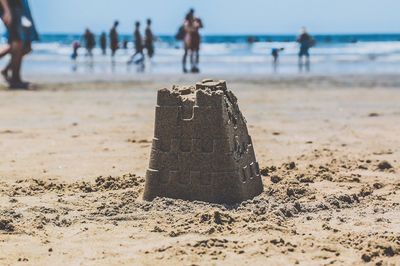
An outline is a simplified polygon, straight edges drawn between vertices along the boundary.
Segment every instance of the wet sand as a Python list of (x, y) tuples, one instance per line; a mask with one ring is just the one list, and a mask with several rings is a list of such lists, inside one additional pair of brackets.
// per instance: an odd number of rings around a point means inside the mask
[(141, 199), (153, 132), (154, 110), (157, 89), (174, 83), (191, 84), (203, 77), (196, 76), (145, 76), (139, 77), (93, 77), (89, 78), (63, 77), (33, 77), (39, 84), (38, 91), (9, 91), (0, 88), (0, 244), (0, 264), (9, 265), (21, 263), (36, 265), (131, 265), (178, 264), (191, 265), (296, 264), (305, 265), (338, 264), (357, 265), (365, 262), (396, 265), (400, 260), (400, 78), (394, 76), (282, 76), (278, 77), (240, 76), (219, 77), (228, 81), (228, 86), (238, 96), (240, 108), (246, 118), (263, 175), (264, 193), (254, 199), (232, 206), (164, 199), (146, 202)]

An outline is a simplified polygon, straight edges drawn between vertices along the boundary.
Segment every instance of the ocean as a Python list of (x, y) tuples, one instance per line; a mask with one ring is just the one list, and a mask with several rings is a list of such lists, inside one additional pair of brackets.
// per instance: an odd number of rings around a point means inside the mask
[[(299, 72), (298, 63), (298, 46), (295, 35), (251, 35), (255, 42), (249, 45), (248, 41), (249, 35), (226, 36), (222, 35), (202, 36), (200, 67), (202, 73), (211, 74), (293, 74)], [(350, 34), (348, 35), (314, 35), (316, 46), (311, 49), (311, 73), (322, 74), (358, 74), (381, 73), (400, 73), (400, 34)], [(128, 67), (126, 63), (133, 52), (132, 36), (128, 35), (120, 35), (121, 43), (124, 39), (129, 41), (128, 49), (119, 49), (115, 59), (115, 65), (111, 64), (110, 56), (102, 56), (99, 48), (95, 48), (93, 62), (87, 57), (84, 47), (80, 49), (77, 62), (73, 63), (70, 57), (72, 53), (72, 42), (82, 40), (81, 35), (73, 34), (42, 34), (40, 42), (33, 45), (34, 52), (29, 56), (24, 64), (24, 72), (37, 74), (44, 73), (52, 73), (59, 74), (76, 72), (81, 73), (135, 73), (139, 70), (134, 66)], [(180, 73), (182, 69), (181, 63), (183, 51), (181, 42), (176, 41), (173, 36), (159, 35), (156, 44), (156, 54), (152, 61), (147, 60), (145, 72), (156, 73)], [(278, 67), (274, 68), (272, 61), (271, 48), (285, 48), (281, 54)]]

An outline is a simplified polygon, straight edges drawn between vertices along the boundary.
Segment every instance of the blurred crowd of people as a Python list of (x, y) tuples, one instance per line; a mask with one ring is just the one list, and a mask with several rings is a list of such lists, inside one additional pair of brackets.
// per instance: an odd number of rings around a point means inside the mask
[[(0, 52), (0, 59), (10, 53), (11, 59), (1, 72), (2, 75), (11, 88), (30, 88), (31, 84), (22, 80), (21, 75), (21, 67), (24, 56), (32, 51), (31, 43), (40, 39), (33, 20), (29, 5), (28, 0), (0, 0), (0, 15), (7, 29), (8, 44)], [(204, 26), (202, 20), (195, 15), (195, 9), (190, 9), (186, 15), (175, 36), (176, 40), (182, 42), (183, 46), (182, 69), (183, 73), (199, 73), (201, 37), (200, 31)], [(75, 63), (79, 55), (79, 49), (84, 47), (86, 50), (86, 56), (92, 60), (94, 55), (93, 50), (98, 44), (102, 55), (107, 55), (108, 47), (111, 53), (112, 63), (114, 66), (116, 52), (121, 48), (127, 50), (129, 42), (126, 38), (121, 42), (118, 31), (119, 21), (115, 21), (107, 36), (106, 32), (103, 32), (99, 35), (97, 43), (95, 34), (88, 28), (84, 31), (82, 38), (73, 42), (72, 47), (73, 51), (71, 57)], [(142, 34), (140, 21), (135, 22), (132, 40), (134, 50), (127, 61), (127, 65), (135, 64), (142, 72), (145, 68), (146, 57), (151, 61), (155, 54), (155, 45), (156, 37), (153, 33), (152, 28), (152, 20), (147, 18), (145, 28)], [(315, 41), (304, 27), (301, 33), (297, 39), (299, 46), (299, 71), (310, 71), (310, 48), (315, 45)], [(274, 70), (278, 67), (280, 54), (285, 50), (282, 47), (272, 48), (271, 53), (273, 60)], [(254, 43), (256, 39), (248, 37), (248, 44)], [(189, 57), (189, 68), (187, 63)]]
[[(127, 62), (128, 66), (133, 63), (139, 65), (143, 70), (145, 67), (145, 50), (149, 59), (151, 60), (155, 52), (154, 42), (155, 38), (151, 27), (152, 25), (152, 19), (146, 19), (146, 27), (143, 35), (140, 28), (141, 24), (139, 21), (135, 22), (135, 29), (133, 34), (134, 52)], [(99, 45), (103, 56), (107, 55), (107, 44), (109, 44), (109, 48), (111, 52), (112, 63), (115, 64), (115, 56), (117, 51), (122, 48), (126, 50), (128, 47), (128, 40), (123, 40), (121, 44), (118, 31), (119, 21), (115, 21), (109, 32), (108, 41), (106, 32), (102, 32), (99, 37)], [(83, 45), (86, 50), (86, 56), (92, 59), (93, 57), (93, 49), (97, 46), (95, 34), (88, 28), (87, 28), (84, 33), (81, 41), (74, 41), (72, 45), (73, 51), (71, 58), (76, 61), (79, 55), (78, 51)]]
[[(183, 45), (182, 69), (183, 73), (199, 73), (201, 37), (200, 31), (204, 26), (202, 20), (195, 15), (195, 9), (190, 9), (186, 15), (175, 36), (176, 41), (181, 41)], [(134, 50), (127, 63), (128, 65), (135, 64), (139, 66), (139, 69), (143, 71), (145, 68), (146, 56), (151, 60), (155, 53), (154, 43), (156, 39), (151, 27), (152, 23), (151, 19), (147, 19), (144, 34), (141, 31), (141, 23), (137, 20), (132, 39)], [(315, 45), (315, 41), (312, 36), (308, 33), (306, 28), (303, 27), (300, 34), (296, 40), (299, 45), (298, 61), (299, 71), (310, 71), (310, 54), (309, 50)], [(119, 37), (118, 30), (119, 22), (115, 21), (109, 33), (109, 47), (111, 51), (112, 62), (114, 62), (114, 57), (117, 51), (121, 47), (128, 50), (128, 40), (121, 41)], [(86, 56), (93, 57), (93, 50), (96, 45), (95, 35), (87, 28), (82, 38), (87, 51)], [(276, 72), (278, 70), (280, 54), (286, 50), (282, 47), (276, 47), (271, 49), (273, 68)], [(104, 31), (99, 38), (100, 47), (103, 55), (107, 55), (107, 36)], [(73, 43), (73, 50), (72, 59), (76, 60), (78, 56), (78, 50), (82, 45), (77, 41)], [(250, 45), (258, 41), (252, 37), (248, 37), (247, 41)]]
[[(184, 73), (197, 73), (201, 70), (199, 68), (200, 54), (199, 55), (201, 39), (200, 30), (204, 27), (201, 19), (195, 16), (195, 9), (190, 9), (186, 16), (175, 37), (178, 41), (182, 41), (184, 50), (182, 62), (182, 68)], [(145, 67), (146, 57), (151, 60), (155, 53), (155, 48), (154, 44), (156, 38), (152, 30), (152, 20), (147, 18), (144, 34), (141, 31), (141, 21), (136, 21), (134, 28), (133, 37), (134, 51), (127, 62), (128, 65), (135, 64), (139, 66), (142, 71)], [(71, 57), (75, 61), (79, 55), (78, 51), (83, 45), (86, 50), (86, 55), (92, 58), (93, 56), (93, 50), (96, 46), (96, 38), (94, 33), (88, 28), (87, 28), (84, 33), (81, 41), (74, 41), (72, 46), (73, 50)], [(121, 42), (118, 31), (119, 22), (115, 21), (109, 33), (109, 46), (111, 53), (112, 62), (115, 63), (114, 59), (116, 53), (121, 47), (126, 50), (129, 42), (126, 39)], [(107, 55), (107, 36), (105, 32), (102, 32), (99, 38), (100, 47), (103, 55)], [(190, 67), (188, 70), (187, 65), (188, 57), (189, 57)]]

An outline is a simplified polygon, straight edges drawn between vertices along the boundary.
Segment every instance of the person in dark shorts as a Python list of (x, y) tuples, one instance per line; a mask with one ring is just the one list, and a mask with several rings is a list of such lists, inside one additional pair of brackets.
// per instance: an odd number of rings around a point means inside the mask
[[(137, 21), (135, 24), (134, 39), (134, 43), (135, 53), (133, 54), (128, 62), (128, 64), (132, 64), (132, 62), (135, 62), (135, 64), (142, 65), (140, 66), (144, 67), (144, 61), (143, 44), (143, 40), (142, 35), (140, 32), (140, 22)], [(139, 55), (140, 56), (139, 58), (135, 60), (135, 57)]]
[(106, 34), (104, 31), (100, 36), (100, 47), (103, 55), (106, 55), (107, 51), (107, 39)]
[(145, 49), (147, 50), (147, 54), (150, 59), (153, 57), (155, 51), (154, 46), (154, 37), (153, 33), (151, 29), (151, 25), (152, 23), (151, 19), (147, 19), (147, 25), (145, 31)]
[(95, 37), (93, 33), (88, 29), (86, 29), (86, 30), (83, 37), (85, 42), (85, 46), (87, 50), (87, 54), (89, 57), (93, 57), (93, 52), (92, 52), (96, 45)]
[(117, 29), (119, 24), (119, 22), (117, 21), (115, 21), (113, 26), (111, 30), (110, 31), (109, 38), (110, 36), (110, 43), (111, 55), (113, 59), (114, 57), (116, 52), (119, 48), (119, 37)]
[[(21, 69), (23, 58), (25, 55), (31, 52), (31, 42), (39, 40), (39, 36), (34, 23), (29, 5), (28, 0), (8, 0), (6, 5), (4, 0), (2, 3), (3, 10), (5, 13), (8, 8), (11, 14), (11, 23), (7, 26), (9, 46), (10, 45), (11, 58), (10, 62), (1, 72), (9, 84), (9, 88), (22, 89), (30, 89), (31, 83), (22, 81), (21, 74)], [(9, 76), (9, 72), (11, 72), (11, 76)], [(7, 3), (9, 7), (6, 7)]]
[[(302, 71), (303, 69), (304, 64), (308, 72), (310, 69), (310, 56), (309, 49), (315, 45), (315, 41), (312, 37), (307, 31), (305, 27), (303, 27), (300, 35), (297, 39), (298, 44), (299, 42), (300, 47), (298, 57), (299, 55), (299, 70)], [(303, 61), (303, 57), (307, 58), (306, 59), (305, 64)]]

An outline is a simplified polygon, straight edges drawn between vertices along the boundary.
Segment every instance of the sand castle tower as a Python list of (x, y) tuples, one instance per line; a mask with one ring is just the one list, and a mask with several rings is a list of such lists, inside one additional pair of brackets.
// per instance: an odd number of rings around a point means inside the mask
[(157, 197), (166, 197), (190, 200), (197, 200), (216, 203), (235, 203), (252, 198), (260, 194), (263, 190), (259, 167), (255, 157), (252, 140), (248, 133), (245, 119), (239, 109), (235, 95), (228, 90), (224, 81), (205, 80), (194, 87), (182, 87), (174, 86), (171, 90), (163, 89), (158, 92), (155, 121), (155, 135), (153, 141), (149, 166), (147, 171), (144, 195), (144, 200), (151, 200)]

